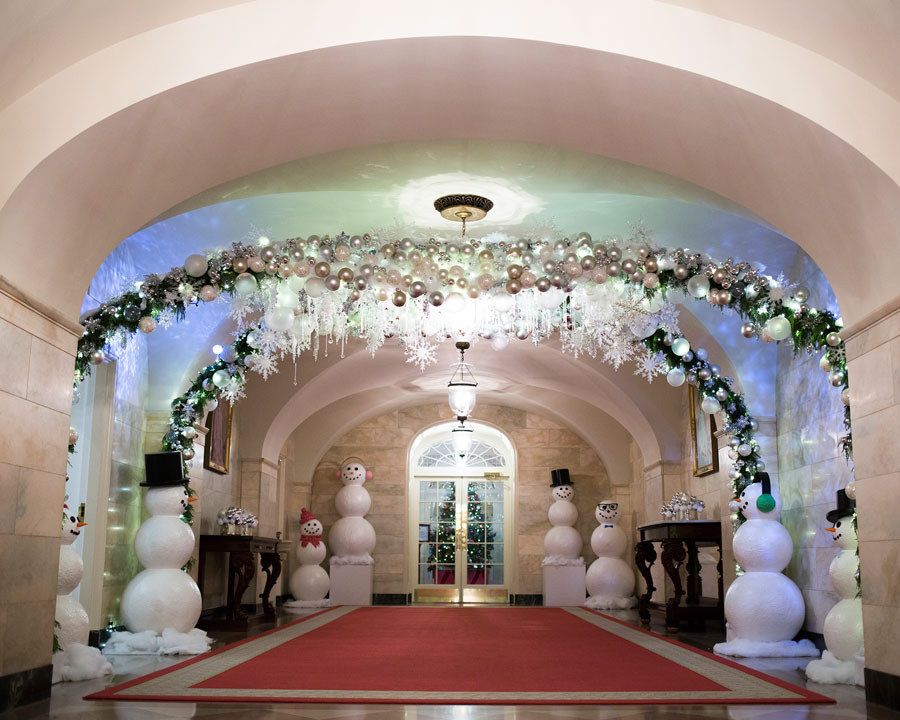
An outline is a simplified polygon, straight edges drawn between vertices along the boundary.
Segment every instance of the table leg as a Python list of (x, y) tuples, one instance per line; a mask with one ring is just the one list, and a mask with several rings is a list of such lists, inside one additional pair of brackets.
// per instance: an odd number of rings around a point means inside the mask
[(723, 631), (726, 631), (726, 621), (724, 611), (724, 593), (723, 570), (723, 549), (721, 543), (718, 546), (719, 559), (716, 566), (718, 577), (717, 581), (718, 587), (718, 609), (720, 622), (721, 622)]
[(674, 596), (666, 601), (666, 624), (668, 632), (677, 632), (679, 627), (678, 610), (681, 599), (684, 594), (680, 576), (679, 569), (686, 556), (685, 548), (681, 540), (671, 538), (662, 541), (662, 564), (674, 587)]
[(702, 580), (700, 574), (700, 564), (698, 556), (698, 549), (695, 541), (691, 540), (686, 540), (687, 550), (687, 562), (685, 567), (687, 574), (687, 590), (686, 603), (690, 605), (699, 604), (699, 599), (702, 594)]
[(280, 576), (282, 568), (282, 564), (278, 552), (260, 553), (260, 565), (267, 578), (263, 591), (260, 595), (262, 602), (264, 614), (269, 615), (274, 615), (275, 610), (270, 601), (269, 596), (271, 590)]
[(241, 598), (255, 575), (255, 565), (252, 553), (248, 551), (230, 552), (230, 577), (233, 581), (234, 591), (229, 598), (226, 617), (230, 620), (244, 620), (248, 617), (241, 607)]
[(651, 567), (658, 557), (651, 541), (643, 541), (636, 544), (635, 557), (635, 562), (639, 572), (644, 579), (647, 587), (646, 592), (639, 597), (639, 616), (643, 624), (649, 624), (650, 620), (650, 614), (649, 603), (655, 588), (652, 581)]

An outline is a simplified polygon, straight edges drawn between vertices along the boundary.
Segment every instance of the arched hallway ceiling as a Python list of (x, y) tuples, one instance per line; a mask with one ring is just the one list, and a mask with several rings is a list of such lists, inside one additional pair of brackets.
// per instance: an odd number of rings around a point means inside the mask
[[(893, 300), (889, 253), (900, 250), (883, 246), (897, 224), (900, 165), (894, 140), (900, 104), (860, 76), (804, 48), (742, 25), (652, 0), (573, 5), (550, 13), (502, 2), (436, 18), (427, 12), (392, 12), (363, 3), (349, 15), (328, 4), (303, 5), (262, 0), (163, 25), (87, 57), (45, 81), (0, 112), (0, 141), (6, 161), (0, 180), (0, 246), (13, 266), (19, 265), (22, 237), (67, 238), (58, 251), (59, 261), (39, 276), (20, 280), (25, 292), (70, 316), (88, 280), (76, 267), (89, 273), (121, 238), (183, 200), (221, 183), (291, 159), (361, 144), (446, 137), (490, 138), (554, 142), (664, 171), (711, 189), (765, 218), (804, 246), (832, 279), (850, 322)], [(855, 242), (852, 257), (843, 252), (848, 238)], [(54, 213), (44, 212), (48, 196), (54, 197)], [(862, 290), (855, 279), (866, 272), (869, 281)]]
[[(460, 226), (443, 221), (430, 205), (447, 175), (454, 179), (445, 187), (486, 192), (500, 205), (470, 233), (474, 238), (500, 230), (522, 237), (571, 236), (585, 228), (598, 237), (604, 234), (628, 235), (635, 223), (641, 222), (663, 246), (693, 247), (720, 257), (763, 258), (759, 265), (772, 274), (790, 273), (800, 260), (811, 262), (794, 243), (721, 198), (675, 178), (607, 158), (534, 144), (480, 141), (443, 141), (367, 147), (320, 156), (268, 169), (185, 201), (167, 219), (154, 223), (127, 239), (111, 254), (93, 280), (84, 308), (92, 308), (144, 273), (164, 271), (183, 262), (188, 254), (268, 233), (274, 238), (387, 228), (390, 236), (427, 231), (441, 237), (456, 238)], [(212, 360), (209, 349), (214, 343), (229, 344), (232, 328), (223, 302), (192, 309), (184, 323), (149, 336), (152, 410), (167, 411), (169, 401), (192, 381), (198, 369)], [(730, 364), (747, 389), (750, 411), (761, 416), (774, 416), (774, 347), (741, 338), (737, 316), (691, 301), (682, 307), (682, 329), (692, 340), (713, 350), (712, 335), (726, 349), (711, 354), (724, 367)], [(837, 308), (821, 274), (814, 268), (825, 291), (812, 298), (821, 307)], [(512, 221), (497, 224), (495, 212), (511, 217), (503, 202), (517, 206)], [(640, 381), (634, 387), (635, 393), (656, 395)], [(418, 372), (400, 362), (412, 376)], [(630, 366), (619, 374), (631, 374)]]

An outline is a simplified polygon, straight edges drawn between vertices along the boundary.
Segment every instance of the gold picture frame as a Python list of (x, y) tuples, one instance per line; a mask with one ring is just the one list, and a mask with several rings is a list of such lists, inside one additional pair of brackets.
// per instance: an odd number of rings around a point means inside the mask
[(206, 423), (208, 429), (204, 449), (204, 468), (220, 474), (229, 474), (233, 405), (228, 402), (220, 401), (216, 409), (208, 413)]
[(693, 475), (697, 477), (717, 472), (719, 468), (718, 457), (718, 444), (715, 436), (716, 426), (715, 416), (706, 413), (701, 410), (701, 400), (698, 388), (689, 385), (690, 426), (693, 467)]

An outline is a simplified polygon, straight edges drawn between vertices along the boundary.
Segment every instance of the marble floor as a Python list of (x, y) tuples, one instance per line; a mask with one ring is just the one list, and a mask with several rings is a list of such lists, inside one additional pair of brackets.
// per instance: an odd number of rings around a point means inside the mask
[[(114, 720), (154, 720), (160, 718), (225, 718), (229, 720), (274, 720), (292, 718), (315, 720), (535, 720), (542, 718), (564, 718), (572, 720), (611, 720), (615, 718), (634, 720), (658, 720), (694, 718), (757, 720), (801, 720), (823, 718), (850, 720), (869, 718), (876, 720), (900, 720), (900, 713), (867, 703), (862, 688), (819, 685), (807, 682), (802, 670), (809, 658), (746, 659), (742, 664), (835, 699), (837, 705), (718, 705), (484, 706), (353, 704), (118, 702), (82, 700), (84, 695), (166, 667), (185, 659), (132, 656), (111, 657), (116, 674), (102, 679), (54, 685), (50, 700), (37, 703), (0, 715), (0, 720), (35, 720), (39, 718)], [(714, 624), (708, 633), (681, 632), (679, 640), (706, 650), (722, 639)], [(219, 646), (246, 637), (247, 633), (220, 633), (211, 633)], [(626, 611), (620, 618), (636, 624), (636, 614)], [(279, 623), (296, 619), (296, 614), (279, 617)], [(260, 625), (253, 632), (269, 630), (273, 625)], [(662, 625), (650, 628), (662, 634)]]

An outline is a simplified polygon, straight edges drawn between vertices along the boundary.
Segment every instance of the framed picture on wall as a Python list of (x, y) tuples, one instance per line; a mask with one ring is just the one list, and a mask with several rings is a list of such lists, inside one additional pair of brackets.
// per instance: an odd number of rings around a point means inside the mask
[(220, 401), (216, 409), (208, 413), (206, 424), (208, 431), (204, 451), (204, 468), (222, 474), (228, 474), (229, 466), (233, 405), (228, 402)]
[(716, 427), (715, 416), (707, 414), (701, 410), (701, 399), (698, 387), (689, 386), (690, 423), (693, 464), (693, 476), (701, 476), (716, 472), (719, 468), (718, 459), (718, 447), (715, 435)]

